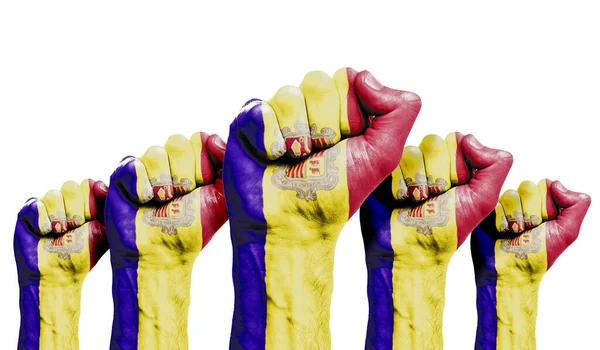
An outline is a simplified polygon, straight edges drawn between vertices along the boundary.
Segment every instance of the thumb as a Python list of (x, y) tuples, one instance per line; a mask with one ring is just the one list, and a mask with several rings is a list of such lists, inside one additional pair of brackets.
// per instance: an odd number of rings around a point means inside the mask
[(405, 91), (392, 89), (383, 85), (368, 71), (362, 71), (357, 75), (355, 83), (355, 90), (361, 105), (365, 112), (375, 117), (384, 115), (398, 108), (404, 104), (412, 104), (412, 114), (406, 117), (415, 120), (421, 106), (420, 97), (413, 93)]
[(392, 89), (384, 86), (368, 71), (363, 71), (356, 76), (355, 89), (362, 108), (374, 118), (370, 126), (363, 135), (356, 137), (356, 142), (363, 143), (363, 147), (369, 150), (369, 161), (374, 165), (373, 170), (382, 170), (378, 175), (387, 176), (398, 166), (404, 145), (421, 107), (421, 101), (418, 95), (410, 92)]
[(480, 217), (485, 217), (494, 209), (500, 194), (501, 189), (511, 167), (513, 162), (512, 154), (506, 151), (490, 148), (482, 145), (474, 136), (469, 134), (463, 138), (461, 146), (467, 162), (472, 169), (476, 169), (474, 175), (468, 184), (459, 187), (459, 189), (464, 188), (467, 193), (458, 197), (465, 199), (464, 207), (470, 212), (480, 213)]
[[(549, 236), (552, 241), (556, 239), (565, 243), (563, 250), (575, 240), (579, 233), (581, 225), (591, 203), (591, 198), (589, 195), (569, 190), (559, 181), (554, 181), (550, 187), (550, 192), (553, 199), (557, 206), (562, 209), (554, 222), (557, 227), (553, 227), (552, 221), (547, 223), (552, 227), (557, 229), (548, 229)], [(554, 237), (558, 235), (561, 237)]]
[(358, 74), (355, 81), (355, 91), (361, 104), (366, 111), (374, 116), (372, 123), (362, 135), (352, 137), (347, 140), (348, 185), (350, 195), (350, 214), (354, 213), (366, 198), (399, 164), (407, 137), (421, 108), (421, 102), (419, 96), (413, 93), (383, 87), (369, 72), (365, 71)]

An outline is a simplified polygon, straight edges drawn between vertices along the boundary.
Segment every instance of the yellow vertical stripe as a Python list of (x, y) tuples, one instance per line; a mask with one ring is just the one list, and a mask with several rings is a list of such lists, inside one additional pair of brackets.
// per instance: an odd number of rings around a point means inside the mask
[[(455, 191), (451, 190), (438, 197), (435, 205), (421, 212), (416, 211), (411, 214), (409, 209), (397, 209), (393, 211), (390, 221), (391, 234), (391, 243), (394, 253), (394, 258), (392, 275), (393, 285), (394, 320), (393, 349), (434, 349), (443, 347), (442, 330), (442, 316), (445, 299), (445, 283), (447, 266), (457, 246), (457, 229), (455, 215)], [(400, 215), (408, 215), (412, 217), (401, 222)], [(429, 199), (424, 205), (433, 201)]]
[(39, 296), (40, 302), (40, 349), (78, 349), (78, 326), (80, 311), (81, 287), (84, 279), (90, 268), (90, 258), (88, 242), (88, 224), (69, 232), (72, 236), (63, 235), (58, 241), (53, 238), (42, 238), (38, 244), (38, 263), (40, 274)]
[(138, 211), (136, 218), (136, 242), (139, 253), (138, 267), (137, 271), (139, 318), (138, 344), (140, 349), (188, 349), (187, 326), (190, 293), (191, 272), (194, 262), (202, 247), (202, 231), (199, 204), (200, 189), (196, 189), (179, 200), (174, 200), (156, 210), (144, 209)]
[(349, 84), (347, 74), (347, 68), (342, 68), (334, 73), (333, 79), (338, 92), (340, 105), (340, 128), (342, 135), (348, 136), (351, 133), (348, 115), (347, 105), (348, 101), (347, 97), (349, 88)]
[(496, 306), (498, 322), (497, 329), (497, 349), (535, 349), (535, 324), (537, 313), (537, 298), (540, 280), (547, 269), (547, 258), (545, 236), (545, 224), (534, 229), (511, 240), (505, 239), (496, 241), (495, 252), (495, 263), (498, 276), (496, 290)]
[[(324, 158), (311, 157), (309, 160), (322, 162), (329, 175), (336, 174), (337, 183), (333, 189), (316, 189), (316, 201), (305, 193), (300, 195), (293, 187), (287, 187), (278, 182), (278, 169), (275, 165), (267, 167), (263, 179), (264, 213), (267, 225), (265, 252), (267, 303), (266, 328), (266, 347), (270, 349), (327, 349), (331, 348), (329, 323), (330, 301), (333, 285), (333, 262), (336, 239), (343, 225), (347, 220), (349, 209), (349, 196), (347, 183), (345, 142), (336, 146), (336, 150), (327, 150), (337, 154), (328, 167)], [(290, 179), (300, 186), (311, 176), (311, 171), (305, 171), (303, 178)]]
[(548, 214), (547, 201), (546, 203), (547, 197), (547, 188), (546, 179), (542, 179), (544, 180), (539, 181), (537, 185), (540, 193), (541, 203), (541, 211), (542, 219), (544, 220), (548, 220), (549, 218)]
[(459, 181), (458, 176), (456, 164), (456, 159), (457, 151), (458, 147), (456, 138), (456, 134), (453, 132), (448, 135), (445, 140), (448, 148), (450, 159), (450, 179), (452, 185), (458, 185)]
[(202, 170), (201, 157), (203, 146), (201, 138), (201, 133), (196, 131), (190, 138), (190, 142), (194, 151), (195, 165), (195, 181), (199, 184), (203, 184), (204, 180), (202, 174)]

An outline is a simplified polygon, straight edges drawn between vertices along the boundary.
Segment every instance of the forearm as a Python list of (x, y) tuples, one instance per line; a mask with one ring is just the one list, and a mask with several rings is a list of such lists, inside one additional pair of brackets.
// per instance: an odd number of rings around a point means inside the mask
[(493, 286), (478, 286), (477, 294), (478, 322), (476, 349), (536, 349), (536, 340), (535, 335), (539, 281), (515, 285), (498, 277), (497, 285)]
[(130, 285), (129, 279), (116, 280), (116, 294), (122, 296), (119, 301), (115, 300), (115, 322), (113, 326), (113, 346), (137, 344), (137, 349), (186, 349), (188, 345), (188, 335), (187, 331), (188, 313), (190, 302), (191, 264), (187, 264), (167, 269), (140, 261), (138, 263), (136, 283)]
[(270, 349), (290, 349), (294, 348), (311, 349), (327, 349), (331, 347), (329, 322), (330, 318), (330, 304), (333, 287), (333, 267), (335, 243), (327, 239), (317, 242), (309, 242), (282, 240), (272, 240), (268, 238), (265, 248), (267, 308), (267, 314), (266, 347)]
[(327, 236), (318, 242), (311, 240), (304, 241), (300, 240), (275, 239), (267, 234), (262, 242), (256, 238), (261, 236), (256, 231), (232, 228), (233, 246), (233, 276), (236, 295), (231, 340), (231, 348), (306, 349), (330, 349), (329, 308), (332, 291), (334, 242)]
[(22, 285), (20, 289), (21, 329), (19, 340), (19, 348), (26, 349), (79, 349), (78, 330), (82, 281), (76, 280), (69, 284), (55, 284), (42, 278), (37, 284)]
[(447, 263), (426, 267), (421, 267), (414, 265), (407, 265), (395, 263), (393, 270), (393, 281), (392, 301), (394, 306), (393, 321), (393, 349), (443, 349), (442, 325), (445, 299), (445, 286)]

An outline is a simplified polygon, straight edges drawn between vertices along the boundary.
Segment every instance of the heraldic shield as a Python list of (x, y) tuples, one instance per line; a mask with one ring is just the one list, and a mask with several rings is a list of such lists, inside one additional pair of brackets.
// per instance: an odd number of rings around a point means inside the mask
[(290, 167), (286, 166), (281, 166), (275, 169), (273, 174), (272, 181), (273, 185), (283, 190), (295, 190), (298, 198), (308, 201), (317, 200), (317, 190), (331, 190), (338, 184), (338, 169), (334, 166), (334, 162), (339, 153), (339, 148), (334, 147), (324, 151), (316, 152), (309, 158), (297, 164)]
[(432, 198), (414, 208), (400, 210), (398, 216), (398, 221), (405, 226), (409, 226), (416, 227), (418, 233), (428, 235), (433, 233), (432, 227), (443, 227), (449, 222), (449, 210), (447, 207), (448, 193)]

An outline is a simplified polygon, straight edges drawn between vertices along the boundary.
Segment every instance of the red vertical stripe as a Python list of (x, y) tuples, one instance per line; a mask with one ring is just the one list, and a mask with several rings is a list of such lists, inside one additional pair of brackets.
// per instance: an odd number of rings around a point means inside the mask
[(459, 184), (464, 184), (468, 182), (470, 178), (471, 173), (465, 160), (464, 154), (462, 148), (462, 142), (464, 135), (458, 132), (455, 132), (456, 142), (457, 147), (456, 150), (456, 168), (457, 176)]
[(95, 220), (88, 223), (88, 243), (90, 254), (90, 270), (95, 266), (98, 261), (102, 256), (108, 249), (108, 242), (106, 234), (104, 225), (99, 221)]
[(225, 198), (224, 199), (222, 180), (217, 178), (214, 185), (201, 187), (200, 194), (200, 212), (202, 232), (202, 247), (204, 248), (209, 242), (220, 227), (227, 221), (228, 217)]
[(207, 142), (209, 135), (201, 131), (200, 136), (201, 136), (202, 148), (199, 161), (200, 161), (202, 178), (204, 184), (210, 183), (214, 180), (215, 172), (213, 169), (208, 152), (207, 146)]

